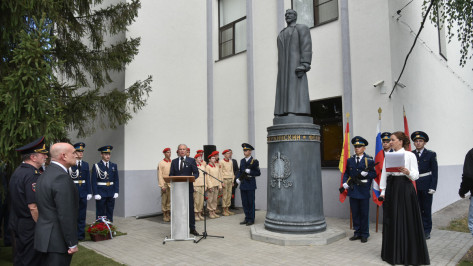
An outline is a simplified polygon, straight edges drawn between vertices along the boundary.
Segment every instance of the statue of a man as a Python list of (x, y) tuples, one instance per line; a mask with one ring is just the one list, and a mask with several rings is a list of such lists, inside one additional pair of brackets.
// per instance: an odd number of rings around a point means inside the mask
[(308, 88), (308, 82), (306, 72), (310, 70), (312, 55), (312, 45), (310, 32), (308, 27), (303, 24), (296, 24), (297, 18), (297, 12), (289, 8), (285, 14), (285, 19), (287, 23), (287, 27), (282, 30), (278, 36), (277, 40), (278, 50), (278, 72), (276, 92), (276, 98), (274, 116), (298, 115), (302, 115), (306, 116), (310, 115), (310, 102)]

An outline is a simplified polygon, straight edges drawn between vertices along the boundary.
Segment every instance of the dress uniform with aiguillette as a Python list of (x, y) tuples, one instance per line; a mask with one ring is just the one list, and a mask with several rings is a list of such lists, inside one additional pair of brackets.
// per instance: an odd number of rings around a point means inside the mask
[[(76, 165), (69, 168), (69, 173), (78, 191), (79, 199), (78, 226), (78, 240), (83, 240), (85, 237), (86, 214), (87, 210), (87, 201), (91, 199), (92, 195), (92, 191), (90, 177), (90, 171), (89, 164), (82, 160), (77, 160)], [(73, 145), (76, 151), (80, 152), (84, 152), (85, 144), (86, 143), (80, 142)]]
[[(369, 215), (370, 191), (372, 181), (376, 176), (376, 172), (374, 168), (374, 163), (373, 159), (364, 153), (361, 155), (354, 155), (350, 158), (347, 159), (346, 170), (343, 179), (344, 187), (349, 190), (347, 195), (350, 197), (350, 207), (352, 212), (354, 232), (354, 236), (349, 239), (351, 240), (356, 240), (360, 239), (364, 242), (366, 242), (369, 236)], [(356, 136), (351, 141), (354, 146), (367, 146), (368, 142), (363, 137)], [(357, 179), (358, 181), (353, 183), (353, 185), (347, 188), (345, 184), (349, 183), (350, 178), (354, 180)]]
[[(106, 216), (109, 220), (113, 222), (113, 215), (115, 200), (118, 196), (119, 190), (119, 176), (118, 171), (117, 164), (113, 163), (110, 161), (106, 162), (101, 160), (92, 166), (92, 186), (93, 192), (95, 196), (96, 202), (96, 214), (97, 218), (102, 216)], [(113, 147), (109, 145), (108, 146), (104, 146), (98, 149), (101, 153), (111, 153)]]
[[(424, 231), (426, 239), (430, 239), (430, 235), (432, 228), (432, 207), (433, 195), (437, 189), (438, 175), (438, 166), (436, 152), (423, 148), (421, 151), (413, 151), (417, 158), (419, 173), (419, 179), (416, 180), (417, 195), (423, 223)], [(426, 142), (430, 141), (428, 136), (425, 132), (417, 131), (411, 134), (411, 138), (414, 142), (417, 139), (422, 139)]]
[(247, 143), (242, 143), (243, 152), (248, 151), (250, 152), (250, 156), (243, 158), (240, 163), (240, 169), (238, 173), (237, 179), (239, 180), (240, 184), (241, 199), (245, 215), (245, 220), (240, 223), (241, 224), (251, 225), (254, 224), (255, 218), (255, 190), (257, 189), (256, 182), (256, 177), (261, 175), (258, 161), (251, 156), (251, 151), (255, 150), (251, 145)]
[[(40, 265), (41, 255), (34, 248), (34, 238), (36, 222), (34, 220), (28, 205), (31, 204), (36, 204), (35, 194), (37, 181), (40, 174), (39, 170), (34, 166), (28, 163), (22, 162), (14, 172), (11, 177), (9, 188), (10, 192), (11, 205), (10, 227), (14, 234), (15, 238), (16, 251), (14, 259), (14, 265), (23, 265), (27, 266), (34, 265)], [(42, 137), (16, 150), (23, 155), (35, 153), (40, 153), (47, 154), (48, 152), (44, 144), (44, 137)]]

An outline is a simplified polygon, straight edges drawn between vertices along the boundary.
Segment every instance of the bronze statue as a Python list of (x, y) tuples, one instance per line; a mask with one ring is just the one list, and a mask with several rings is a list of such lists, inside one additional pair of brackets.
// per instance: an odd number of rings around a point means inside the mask
[(278, 72), (276, 92), (276, 98), (274, 116), (299, 115), (310, 116), (310, 102), (308, 88), (308, 82), (306, 72), (310, 70), (312, 55), (312, 45), (310, 32), (308, 27), (303, 24), (296, 24), (297, 18), (297, 12), (289, 8), (285, 14), (285, 19), (287, 23), (287, 27), (280, 32), (277, 39), (278, 51)]

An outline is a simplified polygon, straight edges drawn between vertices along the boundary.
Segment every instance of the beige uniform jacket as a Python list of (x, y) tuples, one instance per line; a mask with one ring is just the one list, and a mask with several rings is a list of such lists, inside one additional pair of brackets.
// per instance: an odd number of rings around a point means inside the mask
[(171, 165), (171, 160), (164, 159), (158, 163), (158, 179), (159, 187), (164, 188), (170, 187), (170, 184), (165, 182), (163, 178), (169, 176)]

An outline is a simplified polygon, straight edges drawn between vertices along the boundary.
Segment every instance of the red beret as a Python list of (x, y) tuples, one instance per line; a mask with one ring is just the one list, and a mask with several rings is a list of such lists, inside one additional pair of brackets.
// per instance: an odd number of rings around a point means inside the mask
[(187, 151), (190, 151), (190, 148), (187, 148)]
[(211, 153), (208, 157), (210, 160), (210, 158), (215, 156), (219, 154), (219, 152), (217, 151), (215, 151)]
[(223, 155), (231, 150), (227, 149), (222, 152)]
[(201, 154), (197, 154), (193, 157), (196, 158), (201, 157), (203, 155)]
[(197, 150), (196, 153), (204, 153), (204, 151), (202, 150)]
[(163, 150), (163, 154), (164, 153), (171, 150), (170, 148), (166, 148)]

